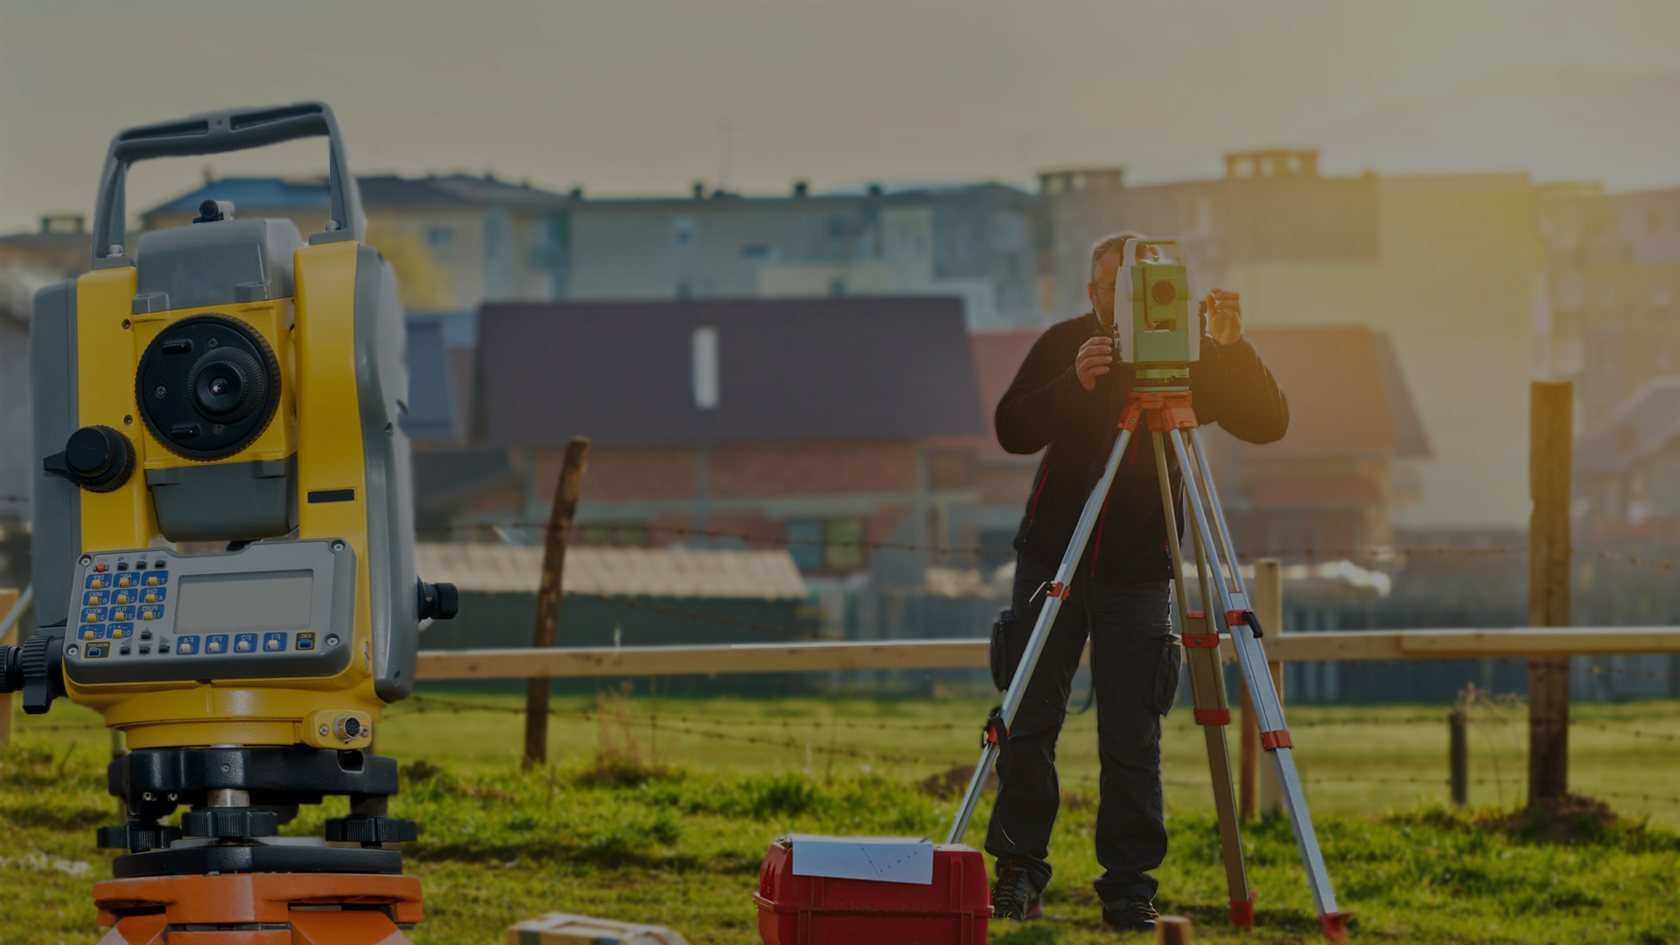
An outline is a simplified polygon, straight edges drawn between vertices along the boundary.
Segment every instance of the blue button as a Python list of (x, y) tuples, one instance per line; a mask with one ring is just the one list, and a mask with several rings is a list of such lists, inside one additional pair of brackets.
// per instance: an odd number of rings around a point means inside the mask
[(97, 659), (107, 657), (109, 644), (99, 643), (87, 645), (84, 650), (85, 657), (89, 659)]
[(297, 650), (313, 650), (315, 647), (315, 633), (311, 632), (300, 632), (297, 636), (296, 644), (295, 645)]
[(283, 652), (287, 647), (287, 632), (270, 632), (263, 635), (263, 652)]
[(234, 641), (233, 652), (238, 653), (254, 653), (257, 649), (257, 634), (253, 633), (234, 634)]
[(199, 636), (183, 636), (176, 639), (175, 649), (178, 655), (194, 655), (198, 652), (199, 646)]
[(214, 655), (228, 652), (228, 636), (225, 634), (214, 634), (206, 636), (204, 649), (205, 653)]

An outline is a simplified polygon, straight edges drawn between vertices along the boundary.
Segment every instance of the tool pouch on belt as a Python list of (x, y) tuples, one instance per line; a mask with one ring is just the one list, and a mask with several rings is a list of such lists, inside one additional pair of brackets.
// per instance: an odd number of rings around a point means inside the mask
[(1012, 609), (1006, 608), (1000, 612), (992, 627), (990, 641), (990, 670), (995, 687), (1001, 692), (1008, 689), (1021, 656), (1024, 643), (1018, 643), (1011, 647), (1012, 638), (1018, 636), (1016, 632), (1016, 617)]

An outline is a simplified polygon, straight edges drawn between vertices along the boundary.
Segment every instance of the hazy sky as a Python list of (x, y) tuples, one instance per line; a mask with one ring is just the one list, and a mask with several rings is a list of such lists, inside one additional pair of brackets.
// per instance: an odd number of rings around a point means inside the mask
[[(410, 0), (404, 2), (0, 0), (0, 233), (31, 228), (42, 210), (89, 211), (100, 162), (111, 136), (121, 128), (214, 108), (324, 99), (337, 110), (357, 172), (491, 171), (560, 189), (582, 184), (590, 194), (675, 193), (723, 175), (720, 125), (731, 124), (727, 185), (751, 192), (783, 193), (799, 177), (819, 190), (869, 180), (1027, 179), (1037, 169), (1078, 164), (1128, 164), (1135, 180), (1212, 172), (1221, 151), (1274, 143), (1316, 146), (1374, 114), (1431, 108), (1481, 84), (1661, 79), (1680, 76), (1680, 2), (1498, 0), (1067, 2), (916, 2), (912, 0), (513, 3)], [(196, 186), (206, 159), (142, 164), (130, 184), (131, 211)], [(1680, 153), (1642, 154), (1631, 171), (1626, 147), (1603, 140), (1604, 178), (1646, 186), (1680, 184)], [(320, 172), (325, 152), (318, 145), (292, 145), (244, 156), (207, 159), (218, 172)], [(1650, 124), (1680, 128), (1680, 105), (1668, 100)], [(1435, 163), (1452, 163), (1454, 143), (1438, 141)], [(1483, 169), (1467, 144), (1464, 164)]]

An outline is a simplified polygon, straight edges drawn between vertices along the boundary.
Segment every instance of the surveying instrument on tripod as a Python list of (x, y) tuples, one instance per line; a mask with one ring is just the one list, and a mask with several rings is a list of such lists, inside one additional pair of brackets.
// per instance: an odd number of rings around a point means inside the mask
[[(1292, 758), (1292, 744), (1261, 644), (1264, 631), (1250, 604), (1199, 431), (1190, 388), (1190, 365), (1200, 358), (1201, 319), (1191, 310), (1187, 268), (1177, 241), (1132, 238), (1124, 242), (1111, 322), (1118, 359), (1134, 369), (1113, 448), (1088, 498), (1057, 570), (1044, 590), (1046, 596), (1002, 703), (987, 721), (981, 755), (946, 842), (959, 844), (1023, 701), (1034, 672), (1129, 445), (1141, 429), (1150, 433), (1172, 564), (1173, 581), (1194, 699), (1194, 718), (1205, 734), (1233, 922), (1241, 928), (1254, 926), (1254, 898), (1243, 857), (1225, 733), (1230, 717), (1219, 654), (1222, 638), (1231, 644), (1254, 703), (1262, 747), (1270, 753), (1325, 938), (1345, 942), (1347, 914), (1338, 910)], [(1168, 454), (1179, 468), (1202, 610), (1191, 611)]]
[[(110, 764), (109, 791), (123, 801), (127, 822), (98, 830), (98, 846), (127, 851), (93, 890), (108, 945), (187, 941), (208, 945), (401, 943), (422, 912), (419, 880), (403, 875), (398, 843), (416, 838), (415, 822), (389, 817), (388, 800), (398, 789), (396, 762), (368, 754), (383, 708), (413, 688), (419, 621), (454, 617), (459, 599), (453, 586), (419, 581), (415, 572), (408, 440), (400, 424), (408, 394), (403, 318), (391, 264), (362, 241), (366, 224), (337, 123), (326, 104), (312, 103), (268, 109), (237, 109), (123, 131), (113, 139), (102, 173), (93, 232), (92, 272), (37, 293), (32, 324), (34, 459), (33, 583), (39, 632), (20, 647), (0, 647), (0, 691), (22, 690), (25, 712), (44, 713), (56, 695), (95, 709), (127, 738), (130, 753)], [(229, 152), (319, 135), (328, 138), (330, 219), (306, 244), (290, 219), (232, 219), (232, 206), (206, 199), (192, 224), (146, 233), (126, 252), (125, 181), (135, 160)], [(327, 820), (324, 837), (279, 837), (279, 826), (327, 795), (348, 795), (349, 815)], [(177, 542), (225, 544), (226, 551), (184, 555)], [(161, 821), (185, 806), (177, 827)]]

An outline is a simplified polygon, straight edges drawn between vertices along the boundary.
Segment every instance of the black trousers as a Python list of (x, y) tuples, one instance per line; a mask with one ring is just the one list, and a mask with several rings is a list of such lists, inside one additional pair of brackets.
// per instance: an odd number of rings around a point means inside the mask
[[(1076, 580), (1054, 623), (998, 762), (999, 788), (986, 839), (986, 851), (1025, 870), (1041, 890), (1051, 879), (1048, 845), (1061, 796), (1055, 765), (1056, 746), (1069, 701), (1071, 684), (1088, 636), (1098, 724), (1100, 799), (1095, 838), (1096, 857), (1104, 872), (1093, 885), (1105, 904), (1126, 896), (1153, 897), (1159, 883), (1149, 873), (1163, 862), (1168, 848), (1160, 778), (1161, 719), (1171, 707), (1178, 685), (1181, 657), (1170, 619), (1171, 585), (1167, 580), (1125, 585)], [(1054, 569), (1020, 556), (1013, 589), (1013, 618), (1002, 627), (1002, 679), (1012, 677), (1046, 597), (1038, 590), (1053, 578)]]

